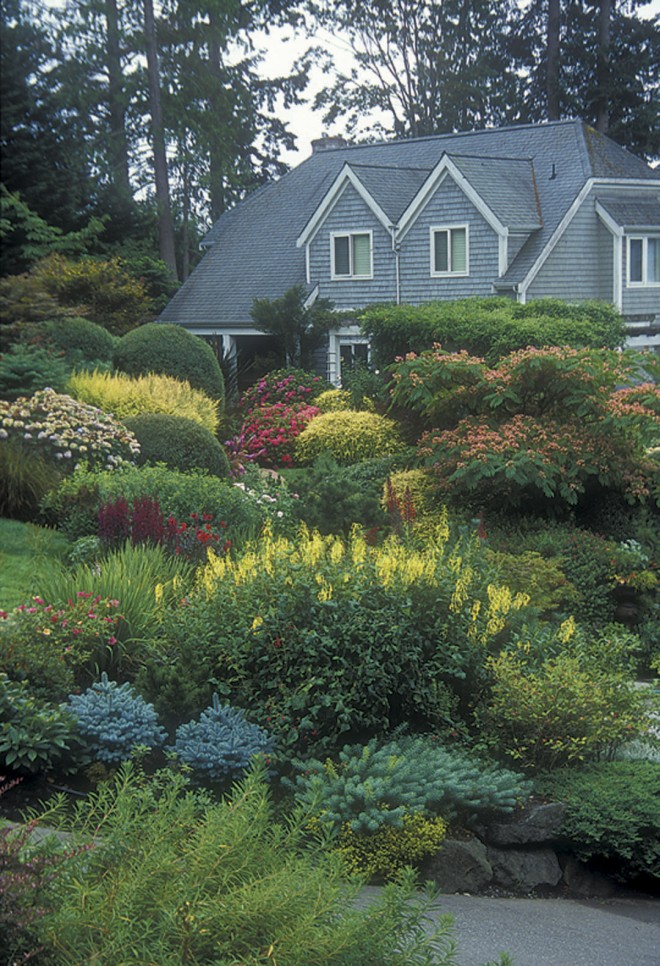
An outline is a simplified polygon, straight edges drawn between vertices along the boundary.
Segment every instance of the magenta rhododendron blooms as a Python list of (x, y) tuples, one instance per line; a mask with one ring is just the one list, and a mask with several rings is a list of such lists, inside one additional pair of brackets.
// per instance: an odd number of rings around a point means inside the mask
[(295, 440), (311, 420), (321, 412), (318, 408), (310, 405), (298, 404), (275, 403), (257, 408), (248, 413), (239, 434), (226, 444), (230, 457), (234, 461), (253, 462), (265, 467), (284, 468), (292, 466), (294, 461)]

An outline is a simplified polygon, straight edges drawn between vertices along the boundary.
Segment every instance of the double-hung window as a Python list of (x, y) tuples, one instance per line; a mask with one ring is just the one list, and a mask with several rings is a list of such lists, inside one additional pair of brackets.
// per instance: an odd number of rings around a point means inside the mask
[(469, 274), (468, 225), (457, 225), (455, 226), (431, 227), (431, 275), (436, 277), (456, 275), (464, 276)]
[(631, 235), (628, 239), (628, 285), (650, 286), (655, 285), (660, 285), (660, 235), (656, 236), (643, 236), (635, 237)]
[(333, 234), (331, 237), (332, 277), (336, 279), (371, 278), (373, 274), (372, 255), (372, 235), (370, 231), (345, 234)]

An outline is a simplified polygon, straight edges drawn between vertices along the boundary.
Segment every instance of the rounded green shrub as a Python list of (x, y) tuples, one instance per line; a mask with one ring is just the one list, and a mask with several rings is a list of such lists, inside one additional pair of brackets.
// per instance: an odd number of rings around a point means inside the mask
[(364, 460), (395, 453), (402, 445), (398, 430), (394, 421), (374, 413), (343, 410), (323, 414), (312, 420), (298, 438), (296, 448), (296, 458), (301, 463), (310, 463), (324, 453), (329, 453), (339, 464), (350, 465)]
[(99, 361), (111, 362), (117, 340), (107, 329), (83, 317), (71, 316), (48, 321), (44, 325), (50, 342), (63, 352), (67, 358), (72, 357), (76, 360), (80, 358), (86, 362)]
[(219, 401), (224, 401), (224, 380), (219, 363), (211, 347), (201, 339), (176, 324), (147, 323), (126, 334), (118, 343), (113, 358), (115, 368), (132, 376), (144, 375), (150, 373), (169, 375), (181, 380), (188, 381), (193, 388), (200, 389)]
[(126, 421), (126, 426), (137, 439), (140, 445), (140, 465), (147, 463), (163, 463), (171, 469), (184, 471), (192, 469), (203, 469), (218, 477), (228, 477), (230, 470), (228, 459), (220, 443), (207, 429), (191, 420), (184, 417), (155, 413), (135, 417)]

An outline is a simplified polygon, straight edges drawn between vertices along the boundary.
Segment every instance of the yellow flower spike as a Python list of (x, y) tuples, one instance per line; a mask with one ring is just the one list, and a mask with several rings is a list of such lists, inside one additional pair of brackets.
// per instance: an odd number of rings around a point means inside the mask
[(566, 644), (574, 636), (576, 629), (576, 624), (573, 616), (571, 616), (561, 624), (557, 633), (557, 637), (561, 644)]
[(163, 600), (163, 586), (162, 582), (155, 585), (154, 592), (156, 604), (159, 608), (162, 604)]
[(345, 550), (344, 546), (341, 540), (337, 538), (332, 543), (330, 547), (330, 559), (331, 563), (336, 564), (340, 563), (344, 556)]
[(255, 632), (263, 625), (264, 621), (261, 616), (257, 615), (253, 620), (251, 627), (252, 632)]

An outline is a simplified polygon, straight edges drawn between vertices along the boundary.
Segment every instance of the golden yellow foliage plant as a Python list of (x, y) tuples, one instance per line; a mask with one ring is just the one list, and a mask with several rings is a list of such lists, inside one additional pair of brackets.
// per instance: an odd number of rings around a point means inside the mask
[(372, 412), (345, 410), (340, 410), (321, 414), (314, 418), (298, 437), (296, 444), (296, 460), (301, 463), (311, 463), (320, 455), (327, 452), (341, 465), (351, 465), (370, 458), (394, 454), (403, 446), (397, 425), (393, 420)]
[(394, 881), (404, 867), (413, 866), (440, 849), (447, 832), (447, 822), (440, 816), (427, 816), (419, 811), (404, 816), (401, 826), (383, 825), (374, 833), (366, 834), (354, 831), (349, 821), (344, 823), (341, 829), (337, 850), (342, 857), (350, 873)]
[(149, 413), (161, 413), (185, 417), (198, 423), (215, 435), (219, 422), (217, 403), (202, 391), (192, 388), (187, 381), (181, 381), (169, 376), (152, 374), (132, 378), (124, 373), (90, 372), (74, 372), (69, 379), (68, 392), (80, 401), (112, 413), (121, 420)]

